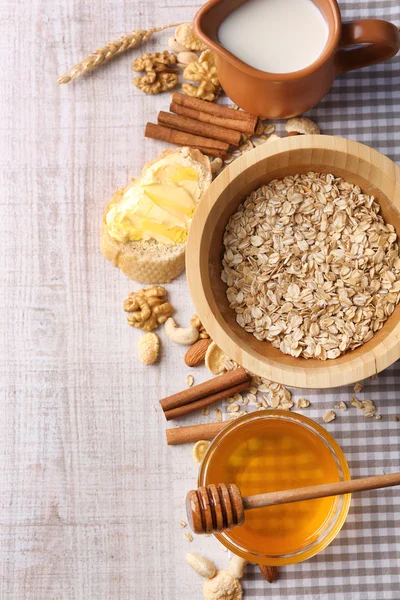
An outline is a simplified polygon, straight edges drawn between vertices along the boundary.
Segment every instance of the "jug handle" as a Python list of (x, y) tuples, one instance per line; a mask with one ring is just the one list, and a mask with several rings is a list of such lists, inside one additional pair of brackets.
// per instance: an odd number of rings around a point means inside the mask
[[(370, 19), (363, 19), (355, 21), (343, 23), (341, 38), (339, 44), (339, 49), (336, 54), (335, 61), (337, 72), (341, 73), (361, 68), (387, 60), (395, 56), (400, 49), (400, 32), (397, 26), (387, 21)], [(351, 48), (352, 45), (368, 44), (357, 48)]]

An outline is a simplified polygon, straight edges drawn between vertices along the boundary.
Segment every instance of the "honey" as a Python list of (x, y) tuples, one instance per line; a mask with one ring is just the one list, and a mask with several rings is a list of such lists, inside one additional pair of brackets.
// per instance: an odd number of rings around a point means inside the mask
[[(222, 436), (204, 464), (203, 483), (235, 483), (239, 486), (242, 496), (335, 482), (342, 480), (340, 465), (333, 451), (322, 435), (318, 435), (312, 428), (302, 424), (299, 420), (313, 423), (303, 417), (289, 418), (269, 411), (269, 418), (244, 418), (235, 431)], [(253, 555), (275, 557), (297, 554), (313, 545), (330, 526), (338, 512), (339, 497), (332, 497), (246, 511), (244, 524), (225, 533), (226, 538), (240, 554), (251, 560), (255, 560)]]

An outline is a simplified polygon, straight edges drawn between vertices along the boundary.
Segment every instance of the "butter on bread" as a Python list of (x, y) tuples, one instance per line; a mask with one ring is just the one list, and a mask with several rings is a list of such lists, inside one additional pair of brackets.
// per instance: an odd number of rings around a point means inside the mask
[[(184, 269), (187, 231), (197, 203), (211, 182), (211, 171), (209, 159), (198, 150), (185, 148), (165, 150), (159, 157), (145, 164), (140, 178), (115, 193), (104, 214), (101, 235), (101, 248), (103, 255), (132, 279), (141, 283), (167, 283), (179, 275)], [(177, 172), (184, 181), (173, 176)]]

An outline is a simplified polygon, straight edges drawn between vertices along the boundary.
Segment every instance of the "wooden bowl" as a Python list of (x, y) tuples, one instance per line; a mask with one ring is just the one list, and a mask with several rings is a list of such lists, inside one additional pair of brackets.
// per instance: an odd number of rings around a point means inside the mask
[(204, 195), (196, 211), (190, 230), (186, 254), (186, 269), (189, 287), (196, 312), (212, 338), (227, 355), (248, 370), (272, 381), (291, 386), (310, 388), (326, 388), (350, 384), (380, 372), (400, 358), (400, 305), (371, 340), (355, 350), (347, 352), (337, 359), (322, 361), (315, 359), (295, 358), (284, 354), (266, 341), (259, 341), (236, 323), (236, 313), (229, 306), (226, 296), (226, 285), (220, 279), (223, 253), (223, 234), (229, 218), (250, 192), (276, 178), (309, 171), (330, 172), (360, 186), (364, 192), (375, 196), (381, 207), (381, 214), (387, 222), (392, 224), (400, 236), (400, 168), (388, 158), (367, 146), (348, 140), (330, 136), (309, 135), (285, 138), (265, 144), (241, 156), (219, 175)]

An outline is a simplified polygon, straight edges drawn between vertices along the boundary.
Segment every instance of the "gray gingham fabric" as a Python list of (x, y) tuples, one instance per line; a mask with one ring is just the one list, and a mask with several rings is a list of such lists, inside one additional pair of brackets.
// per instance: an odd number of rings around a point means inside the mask
[[(255, 567), (247, 569), (243, 584), (246, 599), (259, 600), (265, 598), (303, 600), (400, 600), (400, 487), (353, 496), (348, 519), (339, 535), (330, 546), (317, 556), (303, 563), (281, 568), (279, 572), (279, 581), (272, 586), (263, 580)], [(400, 165), (400, 54), (389, 62), (340, 76), (325, 99), (307, 114), (318, 123), (324, 133), (345, 137), (364, 143), (382, 152)], [(400, 419), (400, 362), (379, 375), (376, 380), (367, 379), (359, 398), (374, 400), (382, 420), (365, 419), (361, 411), (350, 406), (346, 413), (336, 410), (337, 419), (325, 426), (343, 448), (353, 477), (367, 476), (400, 471), (400, 423), (393, 420), (397, 415)], [(359, 18), (377, 18), (389, 20), (400, 25), (400, 0), (340, 0), (343, 20), (353, 20)], [(350, 386), (326, 391), (296, 390), (295, 397), (306, 396), (312, 404), (302, 413), (321, 422), (323, 412), (341, 400), (348, 402), (354, 393)]]

